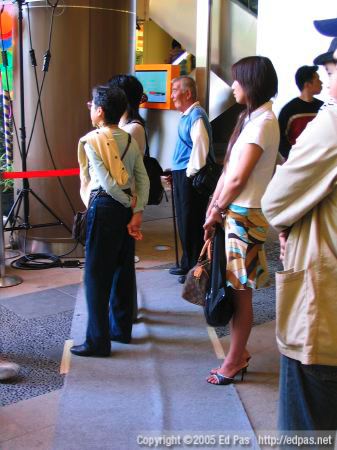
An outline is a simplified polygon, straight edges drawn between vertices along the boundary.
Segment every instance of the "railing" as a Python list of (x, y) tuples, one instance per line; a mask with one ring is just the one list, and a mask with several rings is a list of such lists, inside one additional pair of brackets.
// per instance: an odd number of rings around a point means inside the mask
[(243, 5), (252, 13), (257, 16), (258, 14), (258, 0), (235, 0), (239, 3)]

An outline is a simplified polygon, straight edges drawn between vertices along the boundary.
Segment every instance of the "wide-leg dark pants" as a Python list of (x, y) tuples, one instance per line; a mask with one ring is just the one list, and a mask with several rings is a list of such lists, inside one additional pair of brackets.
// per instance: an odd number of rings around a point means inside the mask
[(181, 260), (181, 268), (187, 272), (190, 269), (196, 264), (199, 255), (204, 242), (203, 238), (204, 234), (203, 226), (205, 218), (209, 197), (200, 194), (192, 187), (192, 179), (186, 176), (186, 170), (176, 170), (172, 171), (173, 179), (173, 189), (176, 211), (178, 230), (183, 252)]
[(132, 216), (131, 208), (126, 208), (118, 202), (108, 196), (102, 196), (96, 198), (88, 211), (86, 249), (85, 276), (85, 288), (88, 311), (88, 321), (86, 337), (87, 344), (94, 349), (104, 351), (109, 350), (111, 345), (110, 340), (111, 335), (125, 341), (131, 339), (133, 308), (133, 298), (135, 287), (135, 273), (134, 260), (135, 246), (134, 239), (128, 234), (127, 226)]
[[(309, 448), (318, 449), (324, 448), (329, 449), (335, 448), (334, 444), (335, 440), (335, 433), (337, 429), (337, 366), (315, 365), (305, 365), (294, 359), (281, 355), (279, 402), (279, 419), (278, 428), (283, 434), (302, 436), (315, 436), (315, 431), (320, 431), (327, 430), (326, 436), (331, 437), (331, 442), (327, 442), (326, 445), (313, 445)], [(297, 447), (285, 444), (279, 447), (285, 449)], [(304, 429), (307, 433), (301, 433)]]

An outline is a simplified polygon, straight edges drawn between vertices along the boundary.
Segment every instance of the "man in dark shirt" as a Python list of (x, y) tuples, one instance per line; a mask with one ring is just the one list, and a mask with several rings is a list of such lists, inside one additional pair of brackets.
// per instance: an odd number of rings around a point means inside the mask
[(317, 73), (318, 66), (302, 66), (297, 71), (295, 75), (296, 84), (301, 92), (300, 96), (293, 99), (283, 107), (279, 115), (279, 121), (281, 137), (280, 142), (279, 151), (286, 160), (292, 145), (294, 145), (298, 136), (302, 133), (308, 123), (315, 117), (323, 102), (313, 97), (322, 91), (322, 83)]

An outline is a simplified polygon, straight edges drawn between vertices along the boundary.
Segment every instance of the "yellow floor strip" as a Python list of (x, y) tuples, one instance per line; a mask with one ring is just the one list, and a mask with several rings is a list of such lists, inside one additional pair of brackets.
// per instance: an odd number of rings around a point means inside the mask
[(208, 334), (214, 349), (215, 354), (218, 359), (224, 359), (225, 357), (225, 353), (222, 345), (213, 327), (207, 327)]
[(60, 374), (66, 374), (68, 373), (70, 369), (70, 365), (71, 357), (70, 349), (73, 345), (73, 340), (66, 340), (64, 344), (64, 346), (62, 358), (60, 368)]

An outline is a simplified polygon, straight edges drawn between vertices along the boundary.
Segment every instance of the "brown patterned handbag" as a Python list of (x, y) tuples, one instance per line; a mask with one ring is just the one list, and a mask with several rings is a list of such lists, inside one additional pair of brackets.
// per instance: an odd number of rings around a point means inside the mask
[(189, 302), (200, 306), (204, 306), (206, 294), (209, 288), (210, 282), (211, 251), (212, 239), (208, 239), (205, 243), (202, 249), (196, 265), (187, 273), (185, 282), (183, 288), (182, 293), (182, 297)]

